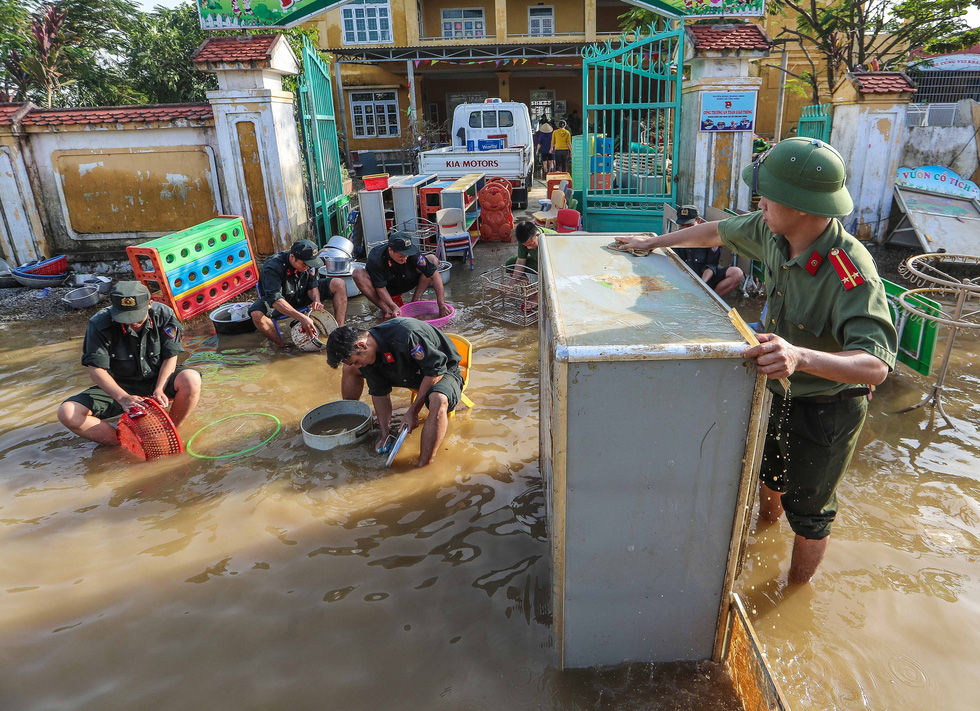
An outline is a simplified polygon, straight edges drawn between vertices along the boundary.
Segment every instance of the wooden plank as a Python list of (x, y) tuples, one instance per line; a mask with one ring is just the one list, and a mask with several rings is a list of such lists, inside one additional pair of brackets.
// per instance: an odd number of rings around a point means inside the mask
[(789, 705), (771, 672), (741, 600), (737, 594), (733, 594), (731, 602), (731, 621), (729, 641), (725, 663), (726, 670), (731, 678), (738, 697), (745, 711), (790, 711)]

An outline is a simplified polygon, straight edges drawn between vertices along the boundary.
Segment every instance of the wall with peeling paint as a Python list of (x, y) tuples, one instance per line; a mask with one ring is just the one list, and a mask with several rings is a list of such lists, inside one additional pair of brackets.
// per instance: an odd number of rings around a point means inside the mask
[(860, 96), (847, 84), (842, 83), (833, 100), (834, 108), (831, 143), (843, 156), (847, 165), (847, 185), (855, 206), (854, 211), (842, 220), (845, 228), (861, 240), (876, 240), (881, 238), (887, 229), (893, 194), (894, 180), (907, 134), (905, 125), (908, 99), (892, 95), (870, 98)]
[(26, 127), (31, 163), (36, 178), (34, 182), (51, 252), (68, 253), (75, 261), (123, 259), (125, 246), (202, 222), (224, 212), (217, 154), (218, 149), (212, 121), (181, 121), (117, 124), (82, 124)]
[(44, 236), (43, 227), (31, 186), (26, 163), (18, 130), (12, 126), (2, 126), (0, 130), (0, 257), (13, 264), (20, 264), (53, 253)]
[(917, 126), (907, 127), (907, 137), (903, 145), (899, 164), (905, 167), (917, 167), (925, 165), (938, 165), (950, 168), (963, 177), (970, 178), (979, 167), (976, 129), (972, 125), (967, 126)]
[(700, 130), (700, 106), (702, 93), (718, 91), (758, 91), (761, 82), (759, 78), (749, 76), (749, 58), (739, 57), (697, 58), (691, 60), (692, 76), (683, 86), (677, 174), (678, 204), (693, 204), (703, 211), (708, 205), (721, 209), (749, 209), (751, 190), (740, 178), (741, 169), (752, 162), (752, 132), (717, 132)]

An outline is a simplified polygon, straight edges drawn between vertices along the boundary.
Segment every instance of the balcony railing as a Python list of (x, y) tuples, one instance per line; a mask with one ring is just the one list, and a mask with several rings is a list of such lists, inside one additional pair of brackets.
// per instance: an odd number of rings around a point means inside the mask
[(420, 36), (420, 41), (430, 42), (439, 41), (446, 41), (444, 42), (455, 41), (484, 40), (492, 40), (496, 39), (496, 34), (472, 35), (463, 34), (458, 36), (446, 37), (442, 35), (434, 36)]

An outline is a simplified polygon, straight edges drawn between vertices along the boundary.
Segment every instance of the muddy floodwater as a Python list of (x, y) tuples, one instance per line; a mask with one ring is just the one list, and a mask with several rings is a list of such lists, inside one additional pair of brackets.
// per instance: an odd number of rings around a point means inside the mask
[[(419, 470), (408, 465), (418, 453), (418, 432), (412, 434), (389, 470), (371, 449), (375, 438), (321, 453), (304, 446), (299, 422), (310, 409), (339, 397), (340, 372), (328, 369), (323, 355), (274, 350), (254, 334), (216, 338), (205, 320), (192, 322), (186, 335), (187, 363), (204, 376), (202, 403), (181, 429), (185, 440), (212, 422), (193, 447), (211, 460), (184, 455), (148, 463), (136, 462), (117, 449), (99, 448), (62, 430), (54, 415), (59, 402), (90, 384), (79, 362), (84, 323), (40, 328), (31, 323), (0, 325), (0, 375), (5, 389), (0, 432), (0, 709), (677, 709), (734, 711), (731, 687), (713, 664), (642, 666), (564, 673), (556, 669), (550, 606), (551, 566), (538, 453), (538, 333), (486, 319), (478, 307), (480, 262), (508, 255), (515, 247), (480, 247), (476, 273), (455, 262), (446, 297), (459, 311), (447, 330), (467, 337), (475, 344), (469, 394), (476, 408), (458, 412), (433, 466)], [(979, 338), (959, 337), (945, 405), (959, 429), (928, 429), (928, 410), (899, 415), (933, 381), (902, 368), (876, 394), (858, 455), (840, 492), (841, 512), (824, 565), (810, 587), (786, 586), (791, 541), (787, 523), (752, 530), (747, 562), (738, 584), (778, 681), (794, 709), (972, 709), (979, 697), (980, 581), (980, 432)], [(371, 312), (361, 298), (351, 300), (351, 321), (368, 324)], [(408, 406), (408, 391), (394, 391), (395, 415)], [(739, 304), (745, 317), (756, 317), (759, 304)]]

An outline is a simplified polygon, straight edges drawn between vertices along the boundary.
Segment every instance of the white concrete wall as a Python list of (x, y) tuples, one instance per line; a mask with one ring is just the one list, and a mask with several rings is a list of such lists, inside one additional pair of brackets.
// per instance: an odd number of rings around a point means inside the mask
[(917, 126), (907, 127), (907, 133), (901, 153), (900, 166), (913, 168), (925, 165), (938, 165), (949, 168), (968, 179), (978, 169), (978, 152), (975, 127), (971, 125), (946, 127), (932, 126)]
[(44, 239), (43, 229), (27, 170), (26, 162), (18, 140), (9, 140), (0, 146), (0, 252), (9, 263), (17, 265), (52, 254)]
[(849, 103), (835, 105), (831, 143), (843, 156), (847, 165), (847, 185), (855, 206), (855, 210), (841, 221), (847, 230), (862, 239), (880, 239), (887, 228), (896, 171), (899, 165), (905, 132), (906, 103), (892, 104)]
[(751, 188), (740, 179), (741, 170), (752, 161), (753, 132), (749, 131), (737, 132), (722, 132), (700, 131), (700, 111), (701, 97), (704, 92), (727, 91), (758, 91), (762, 79), (749, 76), (749, 58), (697, 58), (691, 61), (692, 78), (684, 83), (681, 110), (681, 115), (677, 193), (678, 205), (694, 203), (702, 212), (709, 206), (747, 210), (751, 200)]

